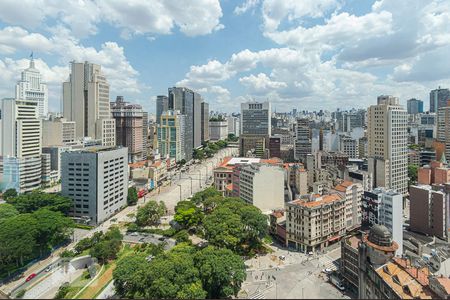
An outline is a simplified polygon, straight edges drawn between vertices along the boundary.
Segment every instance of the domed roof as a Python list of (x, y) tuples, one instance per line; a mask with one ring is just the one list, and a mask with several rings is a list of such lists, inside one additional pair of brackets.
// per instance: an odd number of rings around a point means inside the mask
[(369, 238), (369, 241), (377, 245), (382, 246), (386, 246), (388, 247), (392, 245), (392, 236), (390, 232), (386, 227), (382, 225), (376, 224), (370, 230), (368, 240)]

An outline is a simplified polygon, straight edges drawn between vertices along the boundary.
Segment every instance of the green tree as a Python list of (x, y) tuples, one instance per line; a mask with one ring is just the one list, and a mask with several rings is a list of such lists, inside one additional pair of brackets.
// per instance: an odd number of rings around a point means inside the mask
[(239, 139), (239, 137), (236, 137), (235, 134), (231, 133), (229, 133), (228, 136), (227, 140), (233, 142), (237, 142)]
[(418, 172), (418, 166), (414, 165), (408, 165), (408, 176), (411, 183), (417, 182)]
[(6, 201), (11, 204), (21, 213), (30, 213), (36, 211), (41, 208), (46, 208), (53, 211), (57, 211), (61, 212), (66, 215), (67, 215), (72, 205), (71, 199), (63, 196), (59, 194), (52, 194), (44, 193), (40, 191), (34, 191), (27, 194), (23, 194), (13, 198), (10, 198)]
[(137, 204), (138, 200), (138, 196), (137, 191), (135, 187), (130, 187), (129, 189), (128, 187), (127, 204), (128, 206), (132, 206)]
[(5, 265), (10, 263), (14, 263), (18, 266), (22, 266), (25, 260), (34, 256), (34, 250), (36, 246), (36, 237), (38, 232), (36, 219), (30, 214), (22, 214), (10, 218), (4, 219), (0, 224), (0, 262)]
[(108, 232), (101, 237), (99, 242), (94, 242), (90, 250), (90, 255), (97, 258), (102, 264), (109, 260), (116, 259), (117, 255), (120, 250), (122, 243), (121, 241), (123, 237), (118, 227), (112, 227)]
[(206, 238), (210, 243), (219, 247), (231, 249), (231, 250), (236, 251), (244, 236), (244, 226), (239, 215), (235, 213), (229, 208), (217, 208), (210, 214), (205, 216), (203, 223)]
[(17, 191), (15, 189), (11, 188), (12, 189), (7, 189), (3, 194), (3, 199), (6, 201), (17, 196)]
[(246, 278), (245, 265), (241, 257), (228, 249), (221, 249), (209, 246), (197, 252), (194, 259), (195, 260), (195, 264), (199, 270), (202, 283), (204, 288), (208, 294), (207, 297), (213, 299), (226, 298), (230, 298), (237, 295), (241, 287), (241, 285)]
[(194, 226), (201, 222), (203, 218), (203, 214), (201, 210), (191, 201), (181, 201), (176, 204), (175, 211), (174, 220), (179, 224), (185, 228), (190, 228), (188, 227)]
[(205, 154), (203, 150), (201, 149), (194, 149), (193, 156), (194, 159), (201, 160), (205, 158)]
[(128, 255), (118, 261), (115, 270), (113, 271), (114, 285), (116, 293), (122, 298), (126, 298), (130, 299), (137, 298), (148, 298), (146, 291), (149, 281), (148, 275), (149, 269), (149, 265), (144, 254), (138, 254), (134, 255)]
[(209, 187), (202, 191), (198, 192), (192, 197), (191, 201), (198, 205), (202, 204), (206, 200), (209, 198), (212, 198), (217, 196), (222, 197), (222, 194), (213, 187)]
[(161, 201), (159, 204), (155, 201), (152, 200), (148, 202), (142, 207), (138, 208), (136, 215), (136, 224), (139, 226), (147, 226), (156, 225), (159, 221), (162, 216), (166, 213), (166, 208), (165, 203)]
[(52, 247), (57, 245), (69, 238), (73, 231), (74, 223), (70, 218), (64, 216), (62, 213), (53, 211), (44, 208), (36, 211), (32, 214), (33, 218), (37, 221), (37, 232), (36, 241), (38, 245), (41, 257), (43, 252), (48, 250)]
[(1, 204), (0, 205), (0, 222), (3, 218), (4, 219), (18, 215), (19, 213), (15, 208), (13, 205), (5, 203)]

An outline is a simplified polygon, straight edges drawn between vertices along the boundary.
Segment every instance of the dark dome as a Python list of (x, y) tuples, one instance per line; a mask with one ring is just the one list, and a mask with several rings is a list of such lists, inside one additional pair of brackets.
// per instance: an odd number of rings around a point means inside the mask
[(392, 236), (390, 232), (386, 227), (382, 225), (376, 224), (370, 230), (368, 240), (373, 243), (379, 246), (383, 246), (388, 247), (392, 246)]

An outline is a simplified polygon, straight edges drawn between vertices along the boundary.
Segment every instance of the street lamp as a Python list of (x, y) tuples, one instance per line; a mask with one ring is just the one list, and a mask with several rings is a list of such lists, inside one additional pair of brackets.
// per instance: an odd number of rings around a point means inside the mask
[(183, 200), (182, 199), (182, 189), (180, 184), (178, 184), (178, 186), (180, 189), (180, 200), (179, 201)]
[(199, 174), (199, 188), (201, 189), (202, 188), (201, 179), (201, 171), (199, 168), (198, 172)]
[(193, 193), (193, 181), (192, 177), (189, 177), (189, 178), (191, 182), (191, 196)]

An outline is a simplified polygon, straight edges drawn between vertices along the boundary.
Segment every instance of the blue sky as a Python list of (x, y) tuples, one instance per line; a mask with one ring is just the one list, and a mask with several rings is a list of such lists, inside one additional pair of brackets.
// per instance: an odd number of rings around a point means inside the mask
[(0, 5), (0, 97), (14, 96), (14, 86), (20, 75), (20, 71), (27, 66), (29, 53), (34, 50), (37, 64), (49, 86), (51, 111), (60, 111), (61, 83), (67, 79), (70, 60), (82, 61), (87, 60), (101, 64), (111, 86), (111, 101), (118, 95), (124, 95), (129, 101), (142, 104), (147, 111), (154, 112), (156, 95), (167, 93), (167, 88), (174, 85), (183, 85), (199, 91), (210, 104), (212, 109), (230, 112), (239, 110), (239, 102), (251, 100), (270, 100), (279, 111), (295, 108), (311, 110), (362, 107), (374, 103), (377, 95), (390, 94), (400, 97), (401, 103), (412, 97), (423, 99), (427, 108), (429, 90), (439, 86), (450, 87), (450, 1), (394, 0), (222, 0), (197, 0), (193, 1), (165, 0), (140, 1), (104, 0), (55, 1), (51, 0), (1, 0)]

